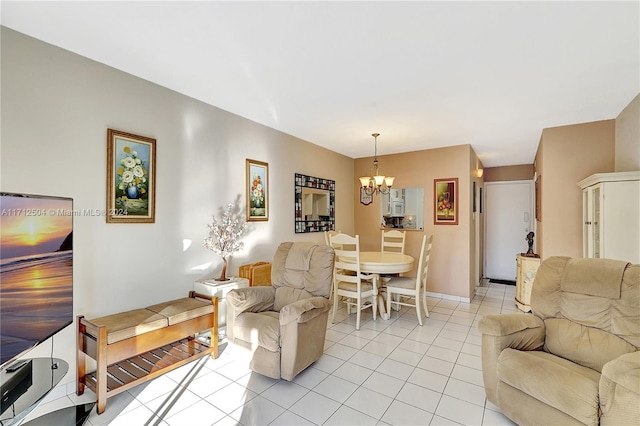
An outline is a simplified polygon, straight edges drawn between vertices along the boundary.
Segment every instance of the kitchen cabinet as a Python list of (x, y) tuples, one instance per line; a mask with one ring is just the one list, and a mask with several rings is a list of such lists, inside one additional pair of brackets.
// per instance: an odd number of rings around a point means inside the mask
[(382, 201), (387, 204), (383, 208), (383, 215), (387, 216), (388, 215), (396, 217), (405, 215), (405, 189), (399, 188), (392, 188), (387, 196)]

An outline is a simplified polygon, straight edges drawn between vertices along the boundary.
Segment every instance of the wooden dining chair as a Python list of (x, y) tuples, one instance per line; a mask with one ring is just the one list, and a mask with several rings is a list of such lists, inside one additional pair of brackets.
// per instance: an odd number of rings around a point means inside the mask
[(331, 245), (330, 240), (330, 236), (332, 236), (341, 233), (341, 231), (340, 230), (336, 231), (335, 230), (332, 230), (328, 231), (324, 231), (324, 233), (325, 241), (326, 245)]
[(381, 252), (391, 252), (400, 253), (404, 254), (405, 244), (405, 231), (391, 230), (382, 230), (381, 245)]
[[(404, 254), (405, 244), (405, 239), (406, 235), (405, 231), (393, 230), (384, 230), (384, 228), (381, 232), (381, 252), (385, 252), (400, 253)], [(385, 283), (392, 277), (397, 277), (402, 275), (400, 274), (381, 274), (380, 279)]]
[[(421, 296), (424, 305), (424, 309), (427, 317), (429, 317), (426, 296), (426, 284), (428, 272), (428, 267), (433, 238), (433, 235), (425, 235), (422, 241), (421, 252), (419, 260), (417, 276), (415, 278), (411, 277), (390, 277), (386, 283), (386, 294), (387, 308), (390, 314), (392, 306), (398, 307), (405, 306), (415, 307), (419, 324), (423, 326), (420, 305)], [(410, 301), (403, 301), (402, 297), (408, 298)], [(396, 296), (394, 301), (392, 296)], [(410, 303), (412, 299), (414, 303)]]
[(378, 276), (374, 274), (369, 275), (361, 273), (360, 266), (360, 247), (358, 234), (354, 237), (344, 234), (338, 234), (330, 237), (330, 245), (334, 248), (336, 256), (334, 267), (333, 310), (330, 322), (334, 323), (340, 297), (345, 297), (343, 301), (347, 306), (347, 312), (351, 315), (351, 308), (356, 308), (356, 330), (360, 330), (361, 310), (371, 308), (373, 313), (373, 319), (376, 320), (377, 312), (377, 284)]
[[(328, 231), (324, 231), (324, 233), (325, 241), (326, 245), (334, 247), (331, 244), (330, 237), (336, 235), (340, 234), (342, 232), (339, 230), (330, 230)], [(329, 295), (330, 300), (332, 300), (333, 290), (333, 284), (330, 290), (330, 297)], [(335, 251), (335, 246), (334, 249)]]

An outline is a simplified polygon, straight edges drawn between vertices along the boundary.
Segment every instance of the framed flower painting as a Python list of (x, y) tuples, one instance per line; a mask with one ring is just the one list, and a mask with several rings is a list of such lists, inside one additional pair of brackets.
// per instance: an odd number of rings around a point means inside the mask
[(155, 223), (156, 140), (151, 138), (111, 129), (107, 131), (107, 202), (106, 219), (107, 223)]
[(449, 178), (445, 179), (434, 179), (434, 225), (458, 225), (458, 212), (459, 208), (458, 203), (458, 178)]
[(269, 194), (268, 187), (268, 163), (258, 161), (249, 159), (246, 159), (246, 203), (247, 221), (268, 221)]

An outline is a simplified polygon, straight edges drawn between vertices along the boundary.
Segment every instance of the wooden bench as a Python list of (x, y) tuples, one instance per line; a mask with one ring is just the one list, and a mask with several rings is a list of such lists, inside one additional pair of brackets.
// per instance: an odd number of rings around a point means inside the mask
[[(77, 394), (82, 395), (86, 386), (96, 393), (98, 415), (106, 410), (106, 400), (110, 397), (211, 353), (212, 358), (218, 358), (218, 299), (200, 295), (192, 291), (189, 297), (90, 320), (78, 315), (77, 362)], [(211, 336), (209, 345), (195, 338), (196, 333), (211, 329)], [(90, 373), (86, 372), (86, 356), (93, 358), (96, 362), (96, 370)]]

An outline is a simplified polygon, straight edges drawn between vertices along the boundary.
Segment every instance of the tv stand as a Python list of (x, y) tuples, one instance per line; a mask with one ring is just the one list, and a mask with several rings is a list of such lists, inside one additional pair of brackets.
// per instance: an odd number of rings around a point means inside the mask
[[(60, 381), (68, 371), (69, 367), (67, 362), (61, 359), (48, 358), (34, 358), (28, 359), (26, 364), (13, 371), (3, 370), (0, 374), (0, 381), (6, 390), (6, 395), (2, 395), (3, 403), (6, 397), (7, 406), (3, 405), (3, 411), (0, 415), (0, 420), (3, 426), (20, 424), (24, 419), (37, 405)], [(25, 371), (31, 363), (30, 371)], [(56, 364), (58, 368), (51, 368)], [(23, 377), (16, 376), (21, 374)]]
[(59, 425), (80, 426), (84, 424), (89, 416), (96, 403), (92, 402), (90, 403), (80, 404), (76, 406), (72, 406), (64, 408), (48, 413), (20, 425), (22, 426), (44, 426)]

